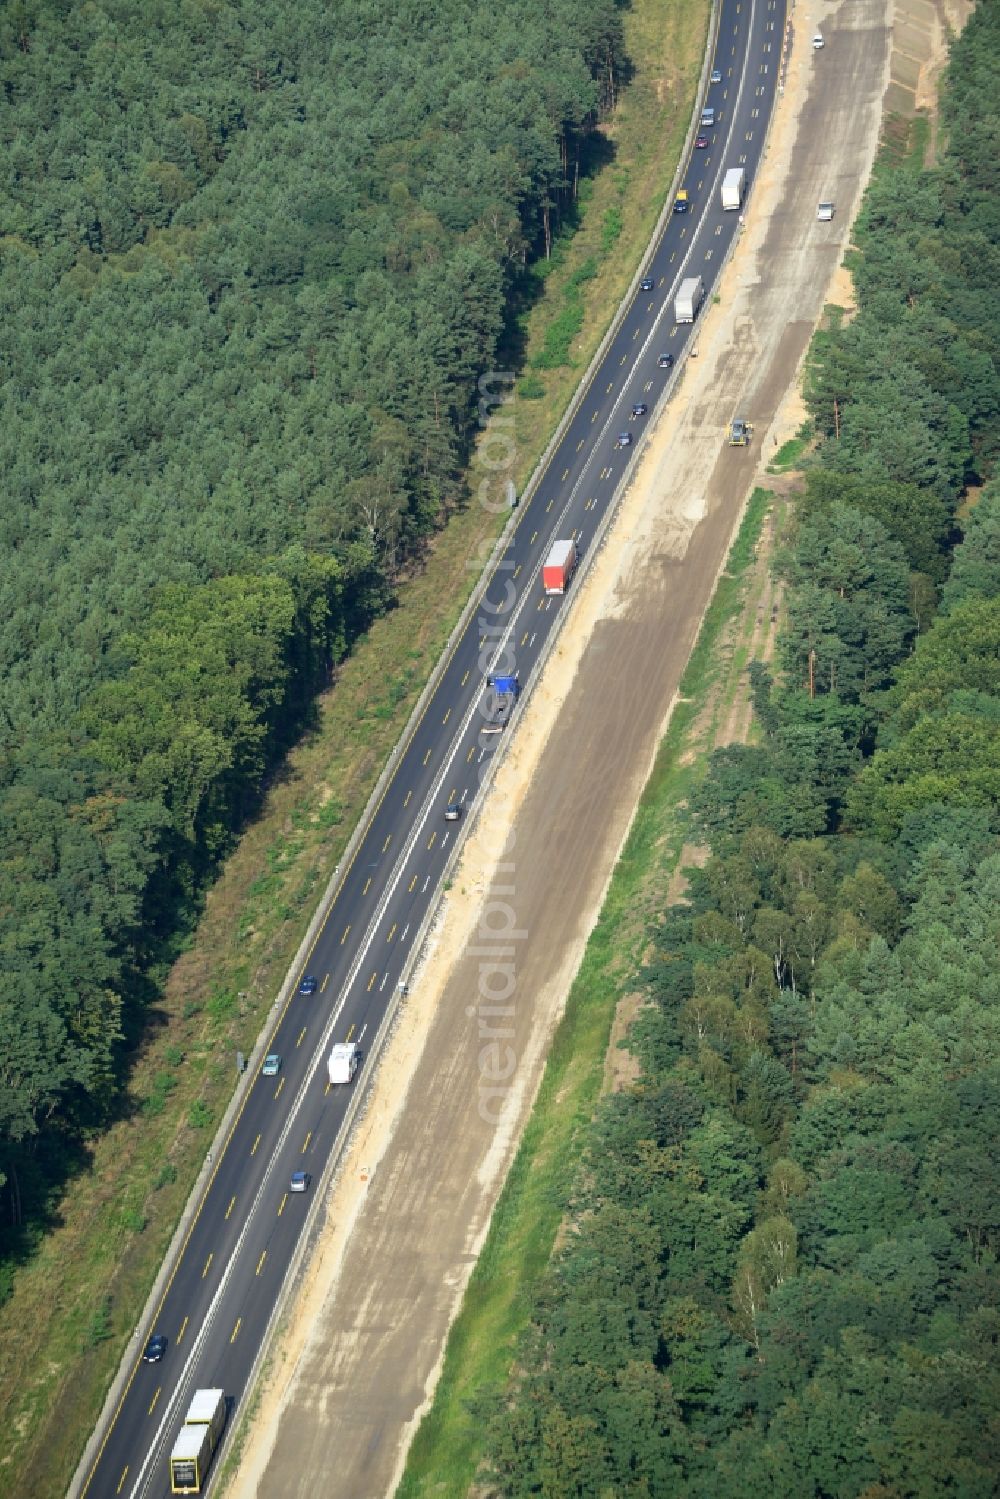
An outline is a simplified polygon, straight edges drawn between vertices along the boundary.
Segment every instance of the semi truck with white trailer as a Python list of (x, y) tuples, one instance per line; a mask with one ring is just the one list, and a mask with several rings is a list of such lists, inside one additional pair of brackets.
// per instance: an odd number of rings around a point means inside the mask
[(354, 1077), (360, 1061), (360, 1052), (357, 1043), (351, 1042), (334, 1043), (328, 1058), (328, 1074), (330, 1083), (334, 1085), (350, 1083)]
[(738, 211), (742, 207), (746, 182), (746, 175), (744, 167), (737, 167), (726, 170), (721, 187), (721, 203), (723, 210), (729, 211), (734, 210)]
[(676, 324), (693, 323), (704, 296), (704, 283), (700, 276), (687, 277), (682, 281), (675, 297), (674, 312)]
[(578, 563), (578, 554), (575, 540), (556, 540), (551, 546), (542, 567), (542, 582), (546, 595), (560, 595), (565, 593)]
[(171, 1490), (172, 1494), (197, 1495), (204, 1491), (207, 1473), (225, 1427), (227, 1412), (226, 1396), (222, 1389), (204, 1389), (196, 1391), (190, 1403), (185, 1420), (172, 1449), (169, 1460)]

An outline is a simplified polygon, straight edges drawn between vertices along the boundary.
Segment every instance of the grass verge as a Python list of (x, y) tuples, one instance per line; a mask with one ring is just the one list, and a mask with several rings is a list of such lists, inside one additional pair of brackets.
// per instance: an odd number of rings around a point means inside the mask
[[(502, 520), (476, 504), (455, 513), (430, 550), (424, 567), (401, 588), (400, 607), (379, 620), (340, 671), (335, 687), (318, 702), (315, 726), (276, 774), (263, 813), (247, 831), (207, 897), (200, 923), (171, 972), (151, 976), (159, 992), (130, 1077), (130, 1097), (122, 1118), (90, 1142), (88, 1154), (27, 1261), (16, 1269), (0, 1315), (0, 1405), (6, 1433), (0, 1471), (25, 1499), (63, 1493), (133, 1331), (235, 1082), (235, 1051), (251, 1052), (316, 904), (380, 771), (477, 578), (475, 559), (497, 534)], [(517, 457), (513, 478), (522, 489), (630, 281), (662, 205), (690, 116), (709, 12), (707, 0), (636, 0), (625, 21), (636, 73), (607, 132), (614, 163), (581, 189), (580, 227), (540, 273), (545, 286), (521, 322), (528, 388), (514, 404)]]
[[(714, 705), (729, 702), (743, 679), (748, 642), (755, 637), (759, 588), (767, 573), (767, 557), (758, 544), (773, 496), (755, 489), (685, 671), (677, 703), (554, 1039), (535, 1107), (492, 1218), (489, 1233), (450, 1336), (442, 1374), (433, 1403), (414, 1440), (396, 1499), (464, 1499), (473, 1484), (483, 1455), (481, 1409), (504, 1392), (520, 1332), (526, 1324), (533, 1289), (550, 1258), (564, 1214), (577, 1154), (574, 1145), (591, 1117), (602, 1089), (609, 1036), (618, 1004), (628, 993), (651, 920), (662, 907), (683, 848), (684, 818), (678, 813), (695, 778), (703, 774), (705, 753), (717, 716)], [(751, 569), (759, 587), (751, 586)]]

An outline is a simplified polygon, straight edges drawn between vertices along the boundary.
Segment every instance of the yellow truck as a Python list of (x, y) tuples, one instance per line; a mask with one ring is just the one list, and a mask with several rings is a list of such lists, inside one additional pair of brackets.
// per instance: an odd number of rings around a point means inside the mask
[(225, 1427), (227, 1412), (225, 1392), (220, 1389), (203, 1389), (195, 1392), (170, 1456), (170, 1481), (172, 1494), (196, 1495), (203, 1493), (207, 1473)]

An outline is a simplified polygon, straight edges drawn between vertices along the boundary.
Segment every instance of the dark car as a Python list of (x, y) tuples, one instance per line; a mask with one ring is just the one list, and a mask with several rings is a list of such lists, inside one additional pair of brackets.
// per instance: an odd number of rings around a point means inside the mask
[(648, 407), (646, 403), (642, 402), (633, 405), (631, 409), (632, 418), (639, 418), (643, 416), (647, 413)]
[(700, 134), (696, 138), (694, 144), (696, 149), (704, 149), (708, 147), (710, 143), (708, 135)]
[(295, 1171), (291, 1176), (289, 1189), (291, 1193), (305, 1193), (310, 1185), (311, 1179), (310, 1174), (304, 1171)]
[(658, 358), (657, 363), (659, 369), (669, 369), (673, 367), (675, 361), (673, 355), (668, 353), (663, 353)]
[(723, 74), (720, 68), (713, 68), (710, 74), (710, 84), (716, 84), (721, 83)]
[(315, 993), (319, 987), (318, 980), (313, 975), (309, 975), (304, 978), (300, 984), (298, 992), (302, 995), (311, 995)]
[(452, 803), (447, 806), (445, 810), (444, 817), (446, 821), (452, 822), (460, 820), (462, 812), (462, 806), (458, 803)]
[(616, 447), (623, 448), (630, 446), (633, 440), (631, 432), (626, 431), (618, 434), (616, 443)]
[(160, 1361), (164, 1356), (167, 1346), (167, 1338), (162, 1335), (154, 1335), (148, 1341), (143, 1354), (143, 1360), (148, 1363), (155, 1363)]
[(645, 276), (639, 281), (640, 291), (647, 292), (654, 290), (655, 286), (655, 281), (653, 277)]

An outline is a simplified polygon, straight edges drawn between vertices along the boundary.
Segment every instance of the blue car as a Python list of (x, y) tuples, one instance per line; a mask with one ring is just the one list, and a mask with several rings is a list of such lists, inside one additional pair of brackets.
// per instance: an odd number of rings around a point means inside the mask
[(319, 987), (318, 980), (313, 976), (309, 975), (304, 978), (300, 984), (298, 992), (302, 995), (311, 995), (315, 993)]

